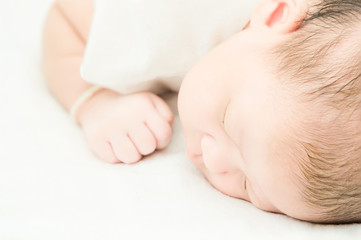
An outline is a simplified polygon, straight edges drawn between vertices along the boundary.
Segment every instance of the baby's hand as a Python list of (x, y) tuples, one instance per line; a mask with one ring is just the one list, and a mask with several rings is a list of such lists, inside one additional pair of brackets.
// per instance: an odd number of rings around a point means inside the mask
[(87, 102), (79, 111), (79, 122), (84, 132), (87, 141), (92, 151), (101, 159), (110, 163), (134, 163), (140, 160), (144, 156), (152, 153), (157, 149), (163, 149), (168, 145), (171, 135), (171, 127), (173, 120), (173, 115), (169, 107), (160, 97), (148, 92), (137, 93), (129, 95), (120, 95), (109, 90), (102, 90)]

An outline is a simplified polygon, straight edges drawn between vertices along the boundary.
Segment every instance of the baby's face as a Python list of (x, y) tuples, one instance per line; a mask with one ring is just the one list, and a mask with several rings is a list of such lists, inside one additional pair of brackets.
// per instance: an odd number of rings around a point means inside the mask
[(187, 75), (182, 84), (179, 94), (178, 104), (180, 117), (183, 126), (188, 156), (216, 189), (230, 196), (243, 199), (251, 202), (260, 209), (267, 211), (286, 214), (296, 218), (307, 219), (307, 209), (302, 203), (295, 181), (293, 163), (290, 159), (280, 159), (272, 155), (272, 148), (277, 147), (277, 143), (273, 142), (273, 137), (279, 132), (277, 127), (288, 115), (287, 106), (281, 96), (274, 77), (266, 71), (267, 67), (263, 61), (266, 48), (279, 39), (272, 40), (272, 36), (255, 34), (248, 29), (237, 34), (213, 50), (198, 63)]

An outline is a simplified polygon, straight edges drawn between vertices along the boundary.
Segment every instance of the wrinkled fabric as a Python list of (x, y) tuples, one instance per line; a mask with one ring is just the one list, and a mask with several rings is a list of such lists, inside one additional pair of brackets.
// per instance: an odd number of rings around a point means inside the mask
[(126, 0), (95, 0), (95, 11), (84, 58), (81, 69), (82, 78), (90, 83), (106, 87), (121, 93), (127, 93), (139, 91), (148, 91), (159, 93), (166, 89), (178, 91), (182, 80), (191, 67), (210, 50), (218, 44), (242, 29), (248, 21), (253, 9), (261, 1), (231, 0)]

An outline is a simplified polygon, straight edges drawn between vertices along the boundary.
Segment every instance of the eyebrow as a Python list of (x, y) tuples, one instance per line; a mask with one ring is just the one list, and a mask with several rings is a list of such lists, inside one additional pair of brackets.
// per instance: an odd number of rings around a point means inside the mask
[(224, 126), (226, 116), (228, 111), (228, 107), (229, 107), (231, 101), (229, 100), (227, 103), (224, 111), (223, 114), (221, 121), (222, 125)]

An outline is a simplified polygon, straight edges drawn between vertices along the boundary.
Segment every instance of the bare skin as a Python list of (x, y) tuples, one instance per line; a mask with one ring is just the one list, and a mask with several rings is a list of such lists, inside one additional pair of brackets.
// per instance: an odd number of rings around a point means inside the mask
[[(90, 148), (98, 158), (110, 163), (136, 163), (144, 156), (152, 153), (158, 149), (163, 149), (168, 145), (171, 135), (171, 127), (173, 120), (173, 115), (169, 107), (160, 97), (148, 92), (136, 93), (128, 95), (123, 95), (103, 88), (82, 105), (77, 114), (77, 118), (83, 131)], [(43, 49), (44, 69), (49, 88), (60, 103), (68, 111), (79, 96), (91, 86), (80, 77), (80, 67), (84, 53), (93, 13), (92, 0), (80, 0), (76, 1), (66, 0), (57, 0), (51, 8), (47, 17), (44, 28)]]

